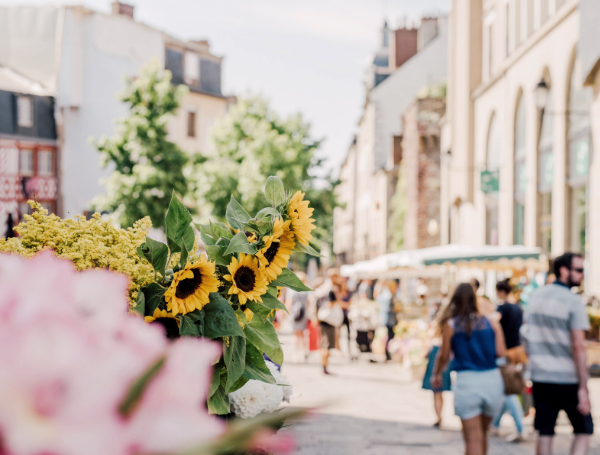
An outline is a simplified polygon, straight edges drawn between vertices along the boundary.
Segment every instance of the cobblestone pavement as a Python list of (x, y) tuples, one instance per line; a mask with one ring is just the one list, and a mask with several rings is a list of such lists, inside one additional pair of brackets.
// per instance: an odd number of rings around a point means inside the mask
[[(294, 363), (291, 351), (292, 338), (287, 335), (282, 335), (287, 358), (282, 371), (294, 386), (293, 406), (316, 406), (327, 402), (312, 418), (288, 428), (296, 437), (299, 455), (389, 455), (394, 454), (417, 455), (460, 454), (464, 451), (460, 429), (460, 421), (453, 414), (452, 393), (445, 394), (443, 430), (438, 430), (431, 427), (435, 420), (431, 393), (420, 389), (420, 382), (412, 377), (411, 371), (397, 364), (370, 363), (365, 357), (353, 362), (340, 354), (331, 358), (330, 377), (323, 374), (315, 354), (305, 363)], [(534, 437), (530, 437), (530, 441), (520, 444), (508, 443), (503, 438), (491, 437), (489, 455), (517, 454), (534, 454)], [(555, 455), (567, 454), (571, 438), (569, 422), (564, 415), (560, 417), (555, 444)], [(600, 422), (600, 380), (596, 379), (590, 383), (596, 422)], [(507, 414), (502, 421), (501, 430), (510, 435), (514, 424)], [(594, 436), (591, 453), (600, 455), (600, 430)], [(526, 424), (531, 428), (531, 418), (526, 418)]]

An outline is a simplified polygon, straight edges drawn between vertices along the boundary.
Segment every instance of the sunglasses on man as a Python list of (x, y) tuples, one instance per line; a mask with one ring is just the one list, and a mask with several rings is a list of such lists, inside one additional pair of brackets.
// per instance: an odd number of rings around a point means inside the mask
[(571, 271), (574, 271), (580, 273), (584, 273), (584, 268), (571, 268)]

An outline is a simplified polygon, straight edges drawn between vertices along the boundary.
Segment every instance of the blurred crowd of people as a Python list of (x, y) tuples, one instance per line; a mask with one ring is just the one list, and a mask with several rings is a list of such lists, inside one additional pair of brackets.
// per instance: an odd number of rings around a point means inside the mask
[[(442, 427), (443, 393), (453, 391), (455, 414), (461, 419), (467, 455), (482, 455), (486, 453), (488, 432), (500, 435), (500, 422), (504, 413), (510, 413), (516, 429), (506, 439), (515, 443), (528, 439), (524, 418), (529, 411), (535, 414), (534, 427), (538, 434), (537, 455), (550, 455), (558, 411), (565, 410), (574, 428), (573, 455), (586, 455), (593, 427), (587, 384), (585, 333), (591, 326), (581, 297), (570, 290), (581, 284), (583, 277), (583, 258), (576, 254), (567, 253), (554, 261), (554, 268), (545, 285), (540, 287), (534, 282), (502, 280), (496, 283), (494, 297), (485, 296), (477, 279), (456, 286), (452, 295), (441, 294), (427, 302), (427, 286), (421, 281), (416, 289), (417, 301), (408, 305), (401, 302), (398, 280), (367, 280), (357, 281), (340, 276), (337, 269), (330, 269), (327, 277), (314, 284), (314, 292), (289, 292), (283, 297), (290, 314), (289, 318), (294, 334), (295, 362), (304, 362), (312, 351), (319, 351), (323, 374), (328, 374), (330, 352), (338, 349), (354, 361), (362, 354), (372, 362), (401, 361), (408, 366), (424, 363), (423, 388), (433, 391), (436, 427)], [(306, 276), (299, 274), (305, 282)]]

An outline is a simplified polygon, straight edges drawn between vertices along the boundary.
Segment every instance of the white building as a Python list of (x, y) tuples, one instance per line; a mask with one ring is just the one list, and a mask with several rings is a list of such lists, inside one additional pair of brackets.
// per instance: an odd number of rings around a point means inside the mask
[[(588, 276), (595, 276), (600, 270), (600, 220), (591, 209), (600, 202), (599, 172), (597, 154), (599, 140), (592, 137), (600, 133), (591, 111), (598, 97), (588, 85), (598, 84), (595, 71), (600, 53), (597, 29), (600, 5), (594, 0), (453, 0), (450, 18), (449, 74), (447, 122), (444, 128), (443, 148), (442, 213), (442, 243), (485, 244), (506, 246), (516, 244), (540, 248), (551, 259), (569, 250), (584, 253), (588, 260)], [(600, 292), (597, 280), (591, 279), (586, 285), (589, 291)], [(582, 65), (581, 44), (585, 44), (586, 62)], [(582, 20), (589, 24), (585, 35)]]
[[(57, 214), (68, 217), (89, 211), (92, 199), (104, 191), (101, 180), (111, 172), (110, 168), (103, 169), (100, 164), (100, 157), (91, 140), (113, 135), (115, 131), (115, 121), (127, 114), (127, 106), (118, 100), (118, 95), (123, 91), (125, 78), (137, 75), (142, 67), (154, 59), (162, 68), (166, 65), (165, 56), (174, 51), (182, 59), (180, 80), (175, 80), (178, 75), (174, 74), (174, 83), (186, 83), (191, 89), (182, 102), (182, 110), (170, 124), (173, 140), (185, 150), (192, 152), (199, 151), (208, 141), (208, 131), (214, 122), (226, 112), (227, 100), (221, 93), (221, 59), (210, 54), (207, 42), (182, 42), (133, 19), (133, 7), (119, 2), (113, 2), (113, 14), (103, 14), (81, 6), (42, 7), (0, 6), (0, 67), (6, 67), (38, 84), (55, 98), (55, 113), (58, 135), (58, 193)], [(184, 80), (183, 75), (200, 74), (204, 60), (210, 60), (211, 66), (203, 71), (209, 75), (209, 89), (204, 91), (204, 80)], [(192, 67), (192, 60), (198, 67), (196, 72)]]

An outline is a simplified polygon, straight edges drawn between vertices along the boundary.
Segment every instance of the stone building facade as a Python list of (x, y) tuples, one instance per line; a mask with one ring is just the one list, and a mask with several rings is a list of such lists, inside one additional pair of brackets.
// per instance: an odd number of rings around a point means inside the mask
[[(447, 121), (443, 128), (441, 221), (442, 243), (487, 244), (504, 246), (516, 244), (540, 248), (550, 259), (568, 250), (586, 254), (589, 277), (600, 273), (600, 220), (592, 209), (600, 202), (597, 150), (600, 144), (594, 111), (598, 89), (595, 70), (600, 53), (596, 18), (600, 17), (598, 2), (582, 0), (453, 0), (450, 18), (450, 34)], [(600, 286), (590, 279), (586, 290), (598, 293)]]
[(431, 247), (440, 245), (440, 121), (445, 112), (445, 98), (427, 98), (416, 100), (406, 111), (402, 119), (403, 123), (402, 158), (400, 165), (400, 179), (404, 179), (405, 183), (398, 186), (398, 197), (404, 197), (405, 201), (403, 205), (406, 211), (401, 228), (404, 232), (402, 248), (410, 250)]
[(347, 204), (335, 209), (334, 216), (334, 252), (339, 265), (369, 259), (388, 252), (392, 249), (393, 232), (389, 230), (389, 222), (392, 211), (391, 201), (396, 191), (401, 153), (403, 129), (402, 116), (423, 88), (443, 81), (446, 76), (447, 34), (446, 17), (426, 20), (421, 28), (390, 31), (384, 25), (381, 47), (375, 54), (366, 72), (366, 99), (355, 140), (350, 147), (340, 173), (342, 183), (338, 189), (338, 198)]

